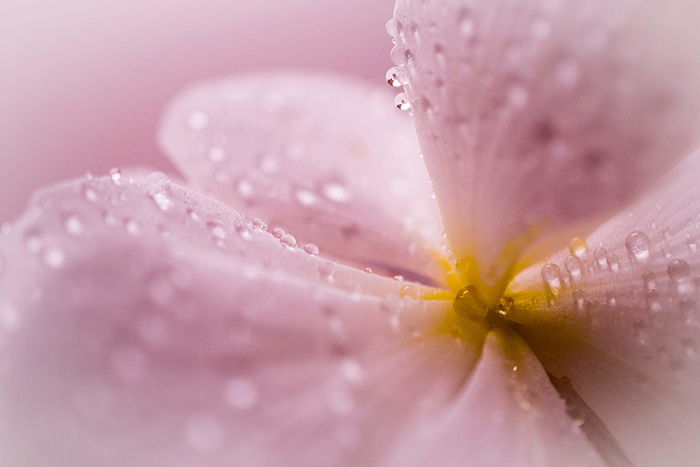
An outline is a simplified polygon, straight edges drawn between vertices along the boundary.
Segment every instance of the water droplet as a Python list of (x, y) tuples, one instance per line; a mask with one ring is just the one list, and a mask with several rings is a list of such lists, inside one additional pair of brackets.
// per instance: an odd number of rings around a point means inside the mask
[(285, 230), (280, 227), (275, 227), (271, 232), (273, 236), (279, 239), (283, 237), (286, 233)]
[(514, 302), (513, 298), (506, 296), (502, 296), (496, 306), (495, 310), (497, 314), (504, 317), (508, 315), (513, 306)]
[(319, 274), (322, 279), (328, 282), (332, 282), (334, 272), (335, 272), (335, 264), (329, 261), (324, 261), (318, 268)]
[(139, 224), (136, 220), (132, 219), (126, 219), (125, 222), (125, 226), (128, 233), (135, 236), (140, 234), (141, 233), (141, 229)]
[(689, 250), (693, 253), (697, 253), (698, 251), (698, 244), (697, 239), (693, 236), (689, 234), (687, 237), (686, 242)]
[(369, 274), (373, 273), (373, 269), (370, 267), (365, 267), (364, 270), (365, 273)]
[(571, 255), (564, 260), (564, 265), (569, 275), (572, 282), (577, 282), (581, 279), (582, 275), (582, 264), (580, 259), (577, 256)]
[(221, 423), (213, 417), (205, 415), (198, 415), (191, 418), (187, 423), (185, 429), (185, 438), (189, 445), (197, 451), (206, 452), (214, 452), (220, 448), (224, 442), (225, 435)]
[(210, 161), (214, 163), (218, 163), (222, 162), (225, 158), (225, 152), (221, 147), (217, 146), (213, 146), (207, 151), (207, 156)]
[(394, 101), (395, 105), (399, 110), (404, 111), (408, 111), (411, 109), (411, 105), (406, 94), (402, 92), (396, 95)]
[(341, 365), (342, 369), (342, 373), (345, 379), (349, 382), (355, 384), (359, 384), (365, 381), (366, 375), (364, 370), (357, 360), (350, 358), (344, 358)]
[(350, 193), (346, 187), (341, 184), (336, 182), (326, 184), (323, 188), (323, 193), (326, 198), (332, 201), (341, 203), (348, 201), (350, 197)]
[(118, 168), (112, 168), (109, 173), (110, 178), (112, 182), (116, 185), (121, 185), (122, 181), (122, 173), (120, 169)]
[(317, 198), (315, 194), (309, 190), (303, 189), (297, 189), (295, 196), (298, 202), (303, 206), (309, 207), (317, 203)]
[(266, 231), (268, 227), (267, 225), (262, 219), (258, 218), (253, 218), (252, 223), (253, 227), (259, 230)]
[(84, 226), (82, 222), (78, 216), (73, 214), (69, 214), (64, 217), (63, 224), (64, 228), (66, 232), (72, 235), (78, 236), (84, 233)]
[(282, 245), (288, 248), (294, 248), (296, 245), (296, 239), (293, 235), (285, 233), (279, 240)]
[(226, 231), (223, 225), (220, 221), (216, 220), (209, 220), (206, 224), (214, 240), (218, 243), (222, 242), (226, 239), (227, 235)]
[(207, 127), (209, 123), (209, 119), (208, 115), (204, 112), (200, 110), (197, 110), (190, 113), (188, 117), (188, 124), (191, 129), (197, 131), (203, 130)]
[(303, 249), (306, 253), (311, 255), (316, 256), (318, 255), (320, 251), (318, 246), (312, 243), (311, 243), (304, 245)]
[(646, 293), (658, 292), (658, 285), (657, 281), (656, 276), (652, 271), (647, 271), (642, 276), (645, 288)]
[(607, 259), (607, 252), (604, 248), (600, 247), (593, 250), (593, 256), (597, 266), (601, 270), (606, 270), (609, 265)]
[(649, 244), (650, 244), (649, 238), (643, 232), (635, 231), (627, 236), (625, 243), (627, 249), (637, 262), (641, 262), (646, 261), (650, 256)]
[(159, 208), (159, 209), (163, 211), (167, 211), (173, 207), (173, 202), (165, 191), (159, 191), (152, 194), (151, 196), (154, 201)]
[(4, 329), (8, 331), (12, 331), (17, 329), (19, 325), (19, 316), (15, 308), (6, 303), (0, 303), (0, 328)]
[(0, 226), (0, 233), (4, 236), (8, 236), (12, 233), (13, 227), (12, 229), (12, 224), (9, 222), (3, 222)]
[(256, 386), (249, 379), (237, 377), (227, 382), (224, 391), (224, 398), (226, 403), (231, 407), (238, 410), (250, 410), (256, 406), (259, 398)]
[(608, 266), (611, 272), (618, 272), (620, 269), (620, 261), (618, 256), (614, 254), (609, 254), (607, 257)]
[(244, 219), (238, 219), (235, 224), (234, 229), (241, 239), (248, 241), (252, 240), (252, 235), (250, 229), (250, 225), (248, 221)]
[(577, 237), (570, 241), (569, 245), (569, 249), (571, 254), (581, 258), (586, 254), (587, 248), (587, 244), (585, 239)]
[(42, 259), (45, 265), (51, 268), (57, 269), (63, 266), (65, 262), (65, 252), (61, 248), (54, 246), (45, 249), (42, 255)]
[(385, 29), (388, 35), (392, 37), (393, 39), (398, 33), (398, 22), (393, 17), (386, 22)]
[(406, 82), (408, 80), (402, 67), (392, 67), (387, 71), (386, 78), (389, 85), (395, 88), (401, 88)]
[(90, 202), (97, 202), (99, 199), (97, 192), (91, 187), (86, 185), (82, 187), (82, 191), (84, 198)]
[(667, 270), (669, 276), (673, 281), (678, 282), (688, 279), (690, 275), (690, 268), (689, 264), (685, 261), (680, 259), (674, 259), (668, 267)]
[(547, 285), (550, 292), (555, 296), (557, 296), (561, 290), (562, 286), (562, 276), (560, 268), (556, 264), (552, 263), (547, 263), (542, 267), (541, 274), (543, 279)]
[(488, 311), (487, 305), (483, 302), (476, 286), (471, 285), (463, 288), (459, 291), (453, 302), (453, 310), (460, 316), (471, 319), (480, 319), (485, 317)]
[(253, 186), (251, 182), (245, 179), (241, 179), (236, 183), (236, 188), (239, 194), (244, 198), (250, 198), (254, 194), (254, 190)]
[(279, 165), (274, 157), (267, 155), (263, 155), (259, 161), (259, 166), (261, 170), (265, 173), (270, 174), (275, 173), (279, 171)]

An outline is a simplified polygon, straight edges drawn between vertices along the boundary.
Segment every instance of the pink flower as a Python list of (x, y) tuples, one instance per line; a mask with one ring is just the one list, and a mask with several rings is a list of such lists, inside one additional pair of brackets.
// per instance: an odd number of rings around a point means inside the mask
[(395, 105), (413, 112), (427, 171), (423, 167), (408, 118), (391, 108), (391, 95), (354, 81), (321, 74), (279, 73), (241, 76), (195, 87), (176, 99), (167, 112), (158, 139), (184, 176), (187, 184), (158, 173), (113, 170), (108, 177), (78, 180), (44, 190), (0, 241), (0, 448), (2, 465), (226, 466), (235, 465), (693, 465), (698, 459), (700, 427), (698, 333), (700, 151), (682, 159), (697, 143), (699, 62), (694, 3), (670, 0), (659, 10), (653, 2), (458, 0), (399, 0), (388, 29), (395, 42), (390, 84), (404, 88)]

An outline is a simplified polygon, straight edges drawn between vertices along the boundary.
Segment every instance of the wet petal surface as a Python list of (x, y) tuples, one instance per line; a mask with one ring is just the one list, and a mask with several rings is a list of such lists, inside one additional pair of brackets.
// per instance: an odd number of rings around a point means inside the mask
[(442, 240), (441, 224), (424, 165), (421, 160), (413, 129), (408, 119), (393, 107), (390, 93), (353, 80), (329, 75), (281, 72), (255, 75), (245, 75), (194, 87), (177, 98), (165, 116), (160, 135), (161, 145), (191, 183), (248, 214), (263, 219), (273, 228), (281, 228), (296, 236), (298, 241), (313, 242), (329, 255), (354, 264), (390, 274), (416, 275), (442, 281), (445, 272), (435, 257)]
[[(405, 83), (405, 97), (415, 115), (420, 141), (434, 186), (449, 239), (469, 281), (500, 289), (515, 270), (513, 262), (527, 263), (556, 247), (574, 230), (586, 232), (589, 222), (620, 208), (696, 144), (699, 114), (697, 38), (697, 3), (680, 0), (662, 4), (653, 1), (623, 2), (558, 0), (554, 1), (464, 0), (399, 0), (389, 30), (397, 44), (391, 54)], [(532, 246), (532, 256), (523, 251)]]
[(517, 277), (508, 292), (515, 302), (510, 318), (522, 324), (524, 334), (544, 361), (546, 367), (571, 380), (573, 386), (603, 419), (637, 463), (654, 465), (666, 461), (683, 465), (698, 455), (694, 440), (700, 432), (697, 391), (700, 386), (700, 316), (698, 288), (700, 284), (700, 255), (697, 239), (700, 234), (700, 192), (696, 177), (700, 170), (700, 153), (696, 152), (674, 169), (642, 199), (604, 224), (574, 249), (557, 253), (544, 264), (534, 266)]
[(2, 271), (0, 277), (0, 414), (0, 439), (4, 459), (15, 465), (190, 465), (279, 464), (291, 459), (307, 465), (327, 464), (352, 465), (374, 461), (420, 414), (440, 407), (464, 380), (474, 363), (485, 329), (473, 326), (474, 345), (435, 333), (451, 304), (417, 299), (433, 289), (353, 270), (291, 246), (220, 203), (183, 188), (159, 174), (145, 176), (114, 172), (111, 177), (73, 182), (49, 190), (37, 197), (28, 212), (0, 240)]

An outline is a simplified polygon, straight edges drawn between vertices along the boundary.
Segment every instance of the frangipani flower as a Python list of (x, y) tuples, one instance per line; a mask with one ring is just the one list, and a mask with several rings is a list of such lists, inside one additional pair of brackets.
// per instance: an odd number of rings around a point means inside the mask
[[(3, 465), (602, 465), (690, 465), (699, 458), (700, 420), (698, 338), (698, 242), (700, 151), (679, 162), (697, 143), (697, 6), (674, 0), (654, 9), (651, 2), (459, 0), (399, 0), (389, 29), (396, 43), (390, 83), (406, 86), (396, 105), (412, 108), (428, 172), (424, 170), (407, 120), (388, 106), (386, 94), (359, 83), (329, 76), (291, 73), (245, 76), (199, 86), (180, 96), (168, 111), (160, 133), (161, 144), (191, 186), (159, 174), (114, 170), (109, 177), (78, 180), (44, 190), (1, 240), (0, 312), (2, 359), (0, 382), (0, 449)], [(441, 224), (447, 232), (448, 249), (442, 245)], [(429, 173), (437, 199), (430, 197)]]

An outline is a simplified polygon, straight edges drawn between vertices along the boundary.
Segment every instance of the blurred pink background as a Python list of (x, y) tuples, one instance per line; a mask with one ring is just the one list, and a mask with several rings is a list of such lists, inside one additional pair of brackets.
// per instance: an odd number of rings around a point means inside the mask
[(143, 165), (170, 171), (172, 167), (155, 145), (155, 133), (161, 110), (171, 96), (193, 81), (247, 70), (293, 68), (332, 70), (364, 77), (381, 85), (389, 62), (390, 41), (383, 28), (393, 8), (393, 0), (127, 0), (115, 1), (65, 0), (55, 3), (36, 0), (0, 0), (0, 223), (18, 216), (35, 189), (50, 182), (85, 174), (88, 170), (100, 175), (115, 166)]

